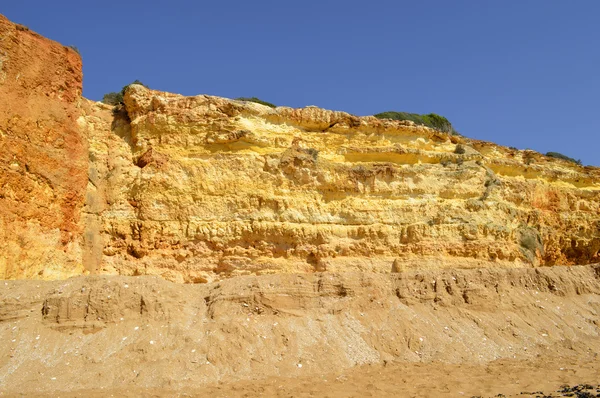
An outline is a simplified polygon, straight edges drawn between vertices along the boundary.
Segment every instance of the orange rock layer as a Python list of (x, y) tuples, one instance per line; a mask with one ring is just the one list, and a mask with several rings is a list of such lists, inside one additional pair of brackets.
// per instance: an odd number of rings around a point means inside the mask
[(0, 278), (59, 278), (80, 274), (84, 271), (81, 260), (80, 240), (83, 235), (79, 217), (83, 207), (87, 180), (88, 156), (87, 142), (76, 122), (81, 112), (77, 107), (81, 99), (82, 83), (81, 58), (75, 51), (40, 36), (19, 25), (15, 25), (0, 15), (0, 148), (0, 262)]

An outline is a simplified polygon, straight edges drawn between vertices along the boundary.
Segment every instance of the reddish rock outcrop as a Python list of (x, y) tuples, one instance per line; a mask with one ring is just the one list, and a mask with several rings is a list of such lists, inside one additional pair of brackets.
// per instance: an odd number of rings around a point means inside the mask
[(0, 253), (0, 278), (50, 278), (71, 276), (82, 273), (79, 221), (87, 182), (88, 146), (76, 123), (79, 114), (77, 107), (81, 97), (82, 85), (81, 58), (77, 52), (56, 42), (46, 39), (22, 26), (13, 24), (0, 14), (0, 148)]

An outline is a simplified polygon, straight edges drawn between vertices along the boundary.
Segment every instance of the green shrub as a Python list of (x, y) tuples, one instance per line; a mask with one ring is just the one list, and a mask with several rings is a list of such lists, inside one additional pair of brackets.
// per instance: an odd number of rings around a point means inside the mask
[(425, 126), (444, 132), (452, 134), (459, 134), (453, 127), (451, 123), (444, 117), (433, 113), (421, 115), (413, 113), (390, 111), (375, 114), (374, 116), (380, 119), (403, 120), (408, 120), (412, 121), (416, 124)]
[(123, 87), (120, 92), (112, 92), (108, 93), (103, 96), (102, 102), (109, 105), (117, 105), (123, 102), (123, 97), (125, 93), (130, 86), (134, 84), (138, 84), (148, 88), (150, 88), (144, 84), (140, 81), (136, 79), (135, 81)]
[(140, 81), (136, 79), (131, 83), (123, 87), (121, 91), (121, 94), (124, 95), (128, 88), (132, 85), (137, 84), (142, 86), (146, 88), (150, 88), (149, 87)]
[(455, 148), (454, 154), (465, 154), (466, 152), (466, 150), (464, 146), (460, 144), (458, 144)]
[(77, 54), (81, 56), (81, 54), (77, 47), (73, 45), (68, 45), (70, 46), (66, 46), (76, 52)]
[(308, 148), (307, 151), (308, 154), (316, 161), (318, 157), (319, 151), (316, 149), (312, 148)]
[(453, 129), (451, 123), (444, 117), (433, 113), (429, 113), (431, 114), (422, 115), (423, 120), (424, 120), (426, 125), (434, 128), (438, 130), (450, 133), (454, 130)]
[(520, 234), (519, 240), (521, 252), (530, 262), (534, 262), (538, 252), (542, 255), (544, 254), (544, 246), (542, 238), (540, 232), (536, 229), (532, 227), (520, 227), (518, 230), (519, 236)]
[(247, 101), (261, 104), (272, 108), (276, 108), (277, 106), (273, 104), (262, 100), (256, 97), (238, 97), (240, 98), (236, 98), (236, 100), (243, 101)]
[(575, 160), (575, 159), (562, 154), (557, 152), (550, 152), (546, 153), (546, 156), (550, 157), (564, 160), (575, 163), (579, 165), (583, 165), (582, 164), (581, 160)]
[(109, 105), (118, 105), (118, 104), (123, 102), (123, 96), (121, 92), (112, 92), (105, 94), (103, 97), (102, 102)]
[(391, 111), (384, 112), (373, 115), (380, 119), (403, 120), (409, 120), (414, 122), (418, 124), (424, 125), (424, 121), (421, 116), (421, 115), (413, 113), (401, 112)]

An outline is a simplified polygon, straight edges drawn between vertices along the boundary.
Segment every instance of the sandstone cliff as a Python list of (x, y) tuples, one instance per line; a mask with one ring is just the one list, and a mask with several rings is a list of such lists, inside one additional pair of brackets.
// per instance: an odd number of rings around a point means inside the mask
[(534, 151), (521, 151), (443, 133), (407, 122), (389, 121), (308, 107), (301, 109), (277, 108), (205, 95), (189, 97), (155, 91), (133, 84), (125, 93), (125, 105), (115, 108), (81, 98), (80, 58), (74, 52), (2, 20), (2, 78), (0, 104), (1, 141), (8, 150), (2, 155), (0, 272), (5, 278), (62, 278), (81, 273), (135, 275), (154, 274), (176, 282), (206, 282), (235, 275), (289, 272), (346, 271), (400, 272), (414, 268), (469, 268), (588, 264), (600, 261), (600, 170), (542, 156)]
[(522, 267), (561, 264), (585, 264), (597, 261), (600, 247), (600, 171), (545, 157), (532, 151), (516, 151), (489, 143), (448, 135), (406, 122), (387, 121), (308, 107), (303, 109), (279, 108), (209, 96), (187, 97), (154, 91), (135, 84), (125, 94), (125, 105), (113, 116), (105, 106), (89, 102), (80, 124), (90, 139), (90, 174), (99, 181), (88, 193), (88, 207), (96, 206), (97, 222), (94, 233), (103, 254), (97, 265), (98, 272), (116, 274), (158, 274), (174, 281), (196, 282), (249, 273), (336, 271), (400, 271), (412, 268)]
[[(298, 380), (310, 385), (311, 395), (329, 395), (424, 396), (505, 396), (489, 385), (514, 386), (513, 392), (540, 391), (539, 380), (555, 390), (561, 383), (597, 382), (600, 321), (600, 243), (600, 170), (433, 130), (412, 124), (307, 107), (302, 109), (277, 108), (211, 96), (186, 97), (132, 85), (125, 92), (124, 103), (115, 107), (81, 98), (81, 60), (77, 53), (0, 17), (0, 233), (0, 279), (50, 279), (54, 281), (1, 281), (0, 299), (0, 395), (107, 396), (242, 395), (243, 385), (230, 385), (231, 393), (220, 391), (223, 382), (249, 383), (256, 396), (303, 396)], [(449, 372), (459, 373), (465, 386), (448, 387)], [(365, 381), (361, 389), (346, 379), (359, 373)], [(382, 370), (393, 380), (382, 388)]]
[(76, 105), (81, 101), (82, 79), (80, 56), (73, 50), (44, 38), (19, 25), (14, 25), (0, 14), (0, 145), (2, 149), (0, 153), (0, 278), (61, 278), (81, 274), (84, 270), (82, 263), (80, 216), (83, 207), (87, 178), (88, 153), (86, 140), (76, 123), (80, 112)]

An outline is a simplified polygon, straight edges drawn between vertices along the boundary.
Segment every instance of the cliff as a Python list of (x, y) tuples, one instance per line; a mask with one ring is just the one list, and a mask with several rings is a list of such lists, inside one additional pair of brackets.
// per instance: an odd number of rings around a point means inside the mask
[(80, 214), (83, 208), (87, 180), (88, 152), (86, 138), (75, 122), (81, 113), (77, 107), (81, 100), (82, 84), (81, 59), (75, 51), (35, 34), (23, 26), (13, 24), (0, 14), (0, 148), (0, 262), (0, 278), (36, 278), (55, 279), (81, 274), (84, 270), (82, 262)]
[(204, 95), (188, 97), (131, 85), (124, 91), (124, 102), (115, 107), (81, 98), (81, 60), (77, 52), (0, 18), (0, 280), (0, 284), (0, 394), (38, 396), (171, 396), (185, 394), (219, 396), (339, 396), (509, 396), (540, 395), (567, 383), (580, 383), (581, 390), (562, 388), (565, 393), (590, 389), (600, 373), (600, 222), (600, 169), (441, 132), (406, 121), (381, 120), (311, 107), (291, 109)]
[(0, 277), (57, 279), (83, 273), (119, 275), (159, 275), (171, 281), (199, 283), (245, 274), (368, 271), (386, 273), (413, 269), (511, 267), (588, 264), (600, 261), (600, 170), (476, 140), (446, 134), (411, 123), (363, 117), (311, 107), (299, 109), (280, 107), (274, 109), (259, 104), (203, 95), (187, 97), (131, 85), (125, 94), (124, 105), (114, 108), (81, 98), (81, 60), (75, 52), (1, 19), (2, 81), (0, 88), (0, 139), (7, 150), (2, 153)]
[(90, 173), (98, 181), (88, 194), (88, 206), (97, 208), (97, 228), (94, 235), (103, 249), (97, 272), (115, 274), (158, 274), (175, 281), (200, 282), (249, 273), (336, 271), (361, 271), (386, 272), (428, 268), (525, 267), (560, 264), (586, 264), (598, 261), (600, 242), (600, 170), (542, 156), (532, 151), (520, 151), (456, 136), (451, 136), (408, 122), (389, 121), (308, 107), (303, 109), (277, 108), (204, 95), (189, 97), (155, 91), (133, 84), (125, 94), (125, 105), (113, 116), (105, 106), (89, 102), (80, 124), (90, 140)]

